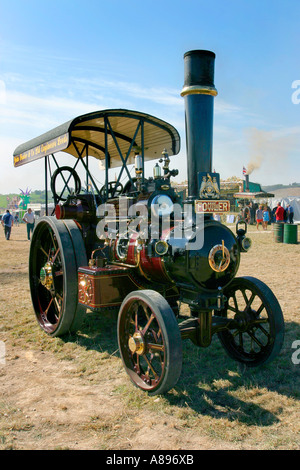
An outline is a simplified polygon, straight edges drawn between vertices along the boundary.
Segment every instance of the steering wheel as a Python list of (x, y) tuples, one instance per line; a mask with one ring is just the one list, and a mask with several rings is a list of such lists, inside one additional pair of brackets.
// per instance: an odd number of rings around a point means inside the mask
[(130, 193), (136, 191), (136, 186), (135, 188), (134, 184), (137, 180), (137, 178), (135, 177), (133, 177), (132, 180), (128, 180), (125, 185), (123, 191), (124, 194)]
[[(76, 171), (72, 168), (68, 166), (63, 166), (54, 171), (51, 180), (51, 184), (50, 184), (53, 195), (56, 202), (61, 201), (66, 201), (68, 195), (73, 194), (79, 194), (81, 189), (81, 182), (79, 177)], [(60, 185), (62, 188), (59, 195), (56, 188), (57, 179), (60, 175)]]
[(106, 195), (106, 185), (103, 186), (100, 191), (100, 196), (107, 199), (121, 195), (123, 191), (123, 187), (122, 183), (113, 181), (112, 182), (108, 182), (108, 190)]

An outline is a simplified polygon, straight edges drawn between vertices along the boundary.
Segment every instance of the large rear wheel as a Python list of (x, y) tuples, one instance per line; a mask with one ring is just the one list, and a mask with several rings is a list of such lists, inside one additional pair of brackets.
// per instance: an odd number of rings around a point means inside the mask
[(119, 311), (118, 326), (118, 338), (120, 351), (124, 366), (131, 380), (136, 386), (152, 395), (165, 393), (174, 386), (180, 377), (182, 365), (182, 340), (176, 319), (170, 306), (163, 296), (152, 290), (132, 291), (124, 300)]
[(32, 301), (36, 317), (41, 328), (50, 336), (60, 336), (77, 330), (84, 315), (85, 307), (78, 304), (78, 266), (87, 264), (85, 248), (79, 229), (73, 220), (63, 221), (58, 220), (54, 217), (42, 217), (35, 226), (31, 242), (29, 260), (29, 278)]

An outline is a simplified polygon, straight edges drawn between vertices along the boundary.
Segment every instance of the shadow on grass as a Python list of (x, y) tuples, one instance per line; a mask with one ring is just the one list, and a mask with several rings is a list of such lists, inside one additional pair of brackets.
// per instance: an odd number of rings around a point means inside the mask
[[(244, 367), (227, 356), (217, 337), (213, 337), (212, 344), (207, 348), (198, 348), (188, 340), (183, 342), (183, 359), (181, 375), (176, 387), (164, 395), (171, 406), (176, 406), (188, 414), (192, 411), (199, 415), (239, 422), (249, 425), (269, 426), (280, 421), (280, 416), (282, 408), (280, 404), (280, 396), (284, 395), (298, 400), (300, 396), (300, 365), (292, 363), (292, 355), (294, 351), (291, 347), (293, 341), (300, 337), (300, 325), (292, 322), (286, 325), (285, 341), (280, 355), (271, 363), (257, 368), (249, 369)], [(119, 357), (117, 334), (117, 312), (98, 315), (89, 313), (81, 330), (78, 334), (65, 337), (66, 342), (72, 341), (86, 349), (101, 352), (105, 351)], [(259, 404), (260, 397), (271, 392), (278, 392), (277, 404), (271, 406), (277, 411), (271, 412)], [(270, 394), (270, 400), (274, 400), (274, 396)]]
[[(225, 418), (233, 421), (237, 420), (248, 425), (268, 426), (280, 421), (279, 417), (282, 410), (280, 395), (300, 400), (300, 364), (293, 364), (292, 357), (294, 351), (291, 347), (294, 340), (300, 337), (300, 325), (294, 322), (286, 323), (286, 332), (284, 344), (280, 354), (269, 364), (254, 368), (247, 368), (228, 357), (217, 337), (214, 337), (210, 347), (205, 349), (195, 347), (189, 342), (184, 343), (183, 350), (183, 366), (181, 376), (176, 387), (176, 395), (168, 393), (167, 398), (171, 405), (188, 406), (198, 413), (216, 418)], [(271, 401), (277, 400), (277, 403), (272, 403), (270, 407), (276, 409), (276, 412), (270, 412), (258, 403), (261, 397), (268, 394)], [(277, 399), (269, 392), (276, 392), (278, 395)]]
[(80, 331), (76, 334), (70, 335), (60, 338), (66, 342), (74, 342), (87, 350), (94, 350), (100, 352), (106, 351), (105, 352), (119, 356), (117, 334), (117, 320), (118, 312), (108, 312), (100, 314), (92, 313), (88, 313), (82, 326)]

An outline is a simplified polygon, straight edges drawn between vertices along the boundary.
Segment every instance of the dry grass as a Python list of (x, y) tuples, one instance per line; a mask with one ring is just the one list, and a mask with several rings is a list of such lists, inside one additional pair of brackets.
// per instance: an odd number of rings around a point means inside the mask
[(0, 341), (4, 341), (6, 350), (5, 364), (0, 364), (0, 449), (153, 449), (186, 449), (300, 449), (300, 414), (299, 410), (300, 386), (300, 365), (292, 363), (292, 342), (300, 339), (300, 302), (299, 298), (300, 278), (300, 246), (274, 243), (271, 232), (258, 232), (251, 226), (253, 246), (249, 254), (243, 254), (239, 274), (258, 277), (269, 285), (278, 298), (284, 312), (286, 327), (284, 347), (279, 357), (272, 364), (246, 372), (227, 356), (216, 337), (208, 349), (197, 348), (188, 341), (183, 343), (183, 371), (177, 386), (163, 397), (151, 397), (132, 386), (122, 366), (118, 351), (116, 332), (116, 318), (88, 313), (84, 326), (78, 334), (61, 339), (48, 337), (39, 329), (32, 311), (27, 272), (29, 244), (25, 236), (25, 226), (13, 227), (12, 240), (6, 241), (1, 233), (0, 248)]

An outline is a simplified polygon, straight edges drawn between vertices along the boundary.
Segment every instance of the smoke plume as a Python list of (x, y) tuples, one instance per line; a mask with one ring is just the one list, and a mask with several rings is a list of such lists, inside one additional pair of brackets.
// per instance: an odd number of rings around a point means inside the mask
[(266, 154), (268, 146), (270, 145), (270, 137), (268, 132), (266, 131), (259, 130), (255, 128), (247, 129), (249, 144), (250, 158), (246, 168), (247, 168), (247, 174), (250, 175), (255, 169), (259, 169)]
[(255, 170), (259, 169), (265, 162), (269, 165), (276, 166), (278, 170), (284, 169), (287, 162), (287, 158), (290, 152), (294, 151), (297, 145), (297, 135), (294, 131), (294, 129), (283, 129), (276, 131), (270, 131), (260, 130), (256, 128), (251, 128), (246, 131), (249, 144), (249, 153), (250, 155), (248, 163), (246, 167), (248, 176)]

